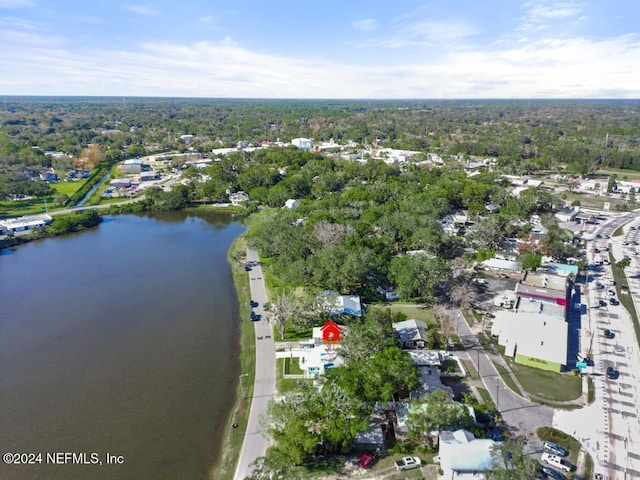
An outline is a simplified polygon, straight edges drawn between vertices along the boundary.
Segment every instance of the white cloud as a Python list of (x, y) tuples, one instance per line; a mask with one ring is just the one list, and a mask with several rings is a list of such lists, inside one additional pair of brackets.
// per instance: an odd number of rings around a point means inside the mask
[(35, 6), (36, 3), (35, 0), (0, 0), (0, 8), (12, 9), (21, 8), (26, 8)]
[(481, 29), (465, 21), (448, 20), (446, 21), (430, 21), (398, 22), (394, 31), (390, 36), (376, 39), (371, 39), (365, 42), (358, 44), (359, 47), (375, 47), (398, 48), (413, 46), (430, 46), (438, 44), (442, 45), (446, 44), (448, 48), (457, 48), (459, 44), (468, 38), (481, 33)]
[(377, 29), (378, 25), (378, 21), (376, 19), (369, 18), (361, 20), (352, 22), (352, 26), (357, 30), (365, 32), (369, 32)]
[[(0, 91), (9, 95), (104, 95), (281, 98), (582, 98), (599, 97), (638, 98), (640, 94), (640, 41), (634, 36), (627, 35), (598, 41), (585, 38), (532, 40), (526, 43), (503, 43), (490, 49), (470, 48), (457, 50), (432, 63), (413, 62), (402, 64), (361, 65), (354, 63), (342, 63), (320, 58), (290, 58), (251, 51), (229, 38), (217, 42), (179, 43), (144, 43), (134, 51), (111, 51), (102, 49), (66, 50), (63, 43), (22, 32), (5, 48), (0, 50), (0, 63), (4, 67), (0, 82)], [(0, 31), (0, 44), (7, 45), (7, 32)]]
[(151, 5), (149, 4), (131, 4), (129, 5), (125, 5), (123, 8), (128, 11), (138, 14), (148, 16), (154, 16), (159, 14), (160, 12)]
[(565, 2), (549, 2), (544, 0), (537, 2), (531, 2), (524, 5), (529, 11), (529, 17), (530, 21), (537, 22), (548, 20), (557, 20), (575, 17), (583, 11), (583, 6), (581, 3)]

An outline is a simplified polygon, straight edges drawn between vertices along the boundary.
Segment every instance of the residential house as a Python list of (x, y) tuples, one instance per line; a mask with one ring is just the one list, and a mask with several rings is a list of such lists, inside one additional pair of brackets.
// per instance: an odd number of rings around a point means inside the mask
[(412, 319), (394, 323), (393, 326), (399, 346), (404, 349), (422, 349), (426, 348), (427, 336), (427, 327), (424, 321)]
[(241, 206), (245, 203), (249, 201), (249, 197), (246, 193), (242, 191), (237, 191), (239, 192), (230, 193), (229, 196), (232, 205), (237, 206)]
[(519, 272), (518, 273), (522, 271), (522, 266), (519, 262), (508, 260), (504, 260), (495, 258), (491, 258), (482, 262), (482, 264), (485, 269), (512, 272)]
[(298, 204), (297, 200), (293, 199), (288, 199), (285, 203), (284, 208), (291, 210), (295, 210), (298, 206)]
[(306, 138), (295, 138), (291, 140), (291, 144), (297, 147), (298, 149), (303, 150), (308, 150), (312, 149), (314, 145), (313, 140)]
[(346, 314), (359, 317), (363, 315), (363, 311), (360, 300), (360, 297), (356, 295), (341, 295), (329, 290), (325, 290), (321, 296), (321, 303), (323, 304), (326, 311), (332, 314)]
[(303, 376), (306, 378), (311, 378), (319, 374), (341, 365), (345, 363), (339, 354), (341, 333), (345, 331), (345, 327), (338, 325), (334, 322), (328, 321), (321, 327), (314, 327), (312, 333), (312, 338), (300, 341), (298, 347), (276, 352), (276, 358), (298, 358), (300, 367), (304, 372)]
[(494, 214), (499, 212), (501, 208), (499, 205), (489, 202), (485, 204), (485, 208), (486, 212), (490, 214)]
[(472, 433), (463, 429), (453, 432), (446, 431), (440, 432), (439, 441), (439, 453), (437, 458), (443, 473), (442, 478), (449, 480), (477, 480), (485, 478), (483, 472), (492, 468), (493, 462), (491, 453), (497, 443), (490, 439), (476, 439)]
[(54, 169), (50, 167), (51, 168), (45, 168), (39, 175), (40, 180), (47, 182), (55, 182), (59, 179), (57, 174)]

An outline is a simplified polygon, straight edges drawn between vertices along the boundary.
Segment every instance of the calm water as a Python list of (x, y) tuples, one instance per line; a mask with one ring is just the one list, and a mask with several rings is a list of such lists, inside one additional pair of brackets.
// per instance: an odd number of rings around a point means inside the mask
[[(186, 480), (207, 478), (217, 454), (238, 377), (238, 327), (237, 304), (226, 254), (231, 242), (244, 228), (226, 216), (173, 214), (109, 217), (95, 230), (62, 238), (33, 242), (9, 252), (0, 250), (0, 452), (96, 452), (104, 465), (46, 465), (46, 457), (40, 465), (20, 466), (0, 464), (0, 479)], [(105, 465), (105, 453), (125, 457), (122, 465)]]

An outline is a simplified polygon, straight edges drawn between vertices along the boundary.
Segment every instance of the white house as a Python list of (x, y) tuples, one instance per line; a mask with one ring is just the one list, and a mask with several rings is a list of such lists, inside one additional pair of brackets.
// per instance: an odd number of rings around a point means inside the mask
[(240, 191), (229, 194), (230, 202), (231, 200), (232, 205), (236, 206), (240, 206), (249, 201), (249, 197), (246, 193), (242, 191)]
[(443, 474), (442, 478), (460, 480), (464, 479), (477, 480), (485, 478), (483, 472), (491, 468), (493, 463), (491, 452), (497, 442), (490, 439), (476, 439), (472, 433), (466, 430), (461, 429), (454, 432), (445, 431), (440, 433), (438, 458)]
[(309, 150), (314, 147), (313, 146), (313, 140), (306, 138), (295, 138), (291, 140), (291, 144), (295, 146), (299, 149), (305, 150)]
[(329, 290), (325, 290), (320, 298), (325, 310), (326, 311), (332, 314), (347, 314), (360, 317), (363, 313), (359, 295), (339, 295)]
[(285, 203), (284, 208), (291, 210), (295, 210), (298, 206), (298, 202), (294, 199), (288, 199)]

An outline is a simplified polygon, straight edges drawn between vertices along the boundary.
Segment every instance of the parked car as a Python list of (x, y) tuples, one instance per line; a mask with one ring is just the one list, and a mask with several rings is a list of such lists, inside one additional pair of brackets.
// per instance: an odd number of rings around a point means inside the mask
[(619, 371), (618, 371), (612, 366), (608, 366), (606, 370), (606, 374), (608, 378), (614, 380), (618, 378), (619, 376)]
[(567, 450), (560, 446), (552, 442), (548, 441), (543, 443), (543, 447), (545, 450), (557, 455), (564, 457), (568, 456), (569, 452)]
[(610, 339), (616, 338), (615, 337), (615, 333), (608, 329), (606, 329), (605, 328), (604, 333), (605, 338)]
[(250, 301), (250, 306), (251, 308), (255, 308), (259, 306), (259, 303), (253, 300)]
[(411, 469), (421, 467), (421, 460), (417, 457), (405, 457), (395, 462), (395, 467), (397, 471), (403, 471)]
[(620, 304), (620, 303), (616, 298), (612, 297), (609, 301), (610, 304), (616, 306)]
[(547, 466), (542, 466), (541, 470), (544, 475), (548, 478), (550, 478), (556, 480), (565, 480), (565, 475), (557, 470)]
[(603, 300), (599, 300), (599, 302), (598, 303), (600, 307), (605, 307), (607, 306), (607, 302)]
[(359, 460), (358, 464), (360, 468), (368, 468), (375, 462), (377, 457), (375, 453), (365, 453)]

